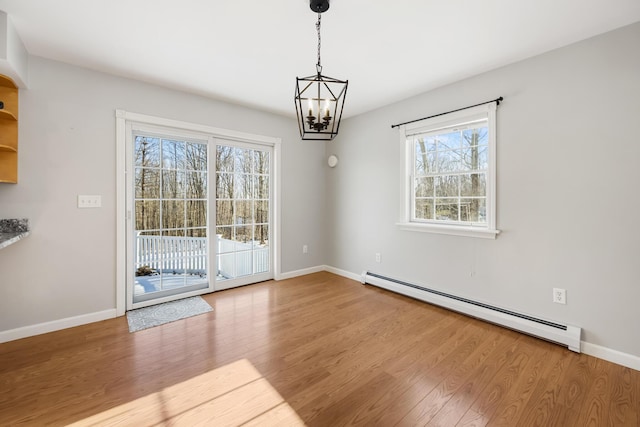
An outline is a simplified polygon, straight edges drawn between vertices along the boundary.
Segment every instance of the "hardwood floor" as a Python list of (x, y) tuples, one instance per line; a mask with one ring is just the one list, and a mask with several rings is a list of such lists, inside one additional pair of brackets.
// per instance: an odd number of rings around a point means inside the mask
[(326, 426), (354, 425), (405, 426), (425, 425), (452, 426), (640, 426), (640, 372), (582, 354), (573, 353), (565, 348), (327, 273), (319, 273), (279, 282), (269, 282), (206, 295), (213, 312), (131, 334), (123, 317), (0, 345), (0, 425), (162, 425), (293, 425)]

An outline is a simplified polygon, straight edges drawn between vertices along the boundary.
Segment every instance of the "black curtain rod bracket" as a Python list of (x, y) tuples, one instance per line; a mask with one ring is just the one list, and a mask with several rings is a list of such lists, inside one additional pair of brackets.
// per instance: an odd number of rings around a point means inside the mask
[(499, 97), (499, 98), (492, 100), (469, 106), (453, 110), (446, 112), (433, 115), (426, 117), (405, 122), (397, 124), (391, 126), (391, 128), (395, 128), (404, 125), (436, 117), (471, 108), (495, 102), (498, 106), (502, 100), (503, 102), (503, 96)]

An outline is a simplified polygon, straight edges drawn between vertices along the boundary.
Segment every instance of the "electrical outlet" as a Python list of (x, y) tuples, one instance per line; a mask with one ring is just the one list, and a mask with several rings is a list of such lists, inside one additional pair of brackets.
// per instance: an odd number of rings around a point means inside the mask
[(375, 256), (375, 261), (378, 263), (382, 262), (381, 261), (381, 255), (380, 253), (376, 253)]
[(303, 245), (302, 250), (303, 254), (307, 254), (308, 252), (308, 247), (307, 245)]
[(566, 304), (566, 291), (565, 289), (557, 288), (553, 288), (553, 302), (555, 303), (562, 304)]

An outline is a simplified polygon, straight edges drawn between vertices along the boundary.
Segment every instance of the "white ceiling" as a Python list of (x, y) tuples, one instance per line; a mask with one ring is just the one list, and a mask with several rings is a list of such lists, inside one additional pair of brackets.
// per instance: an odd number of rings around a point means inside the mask
[[(308, 0), (241, 1), (231, 0), (0, 0), (0, 9), (8, 13), (30, 54), (290, 116), (295, 115), (293, 100), (295, 78), (315, 74), (317, 48), (315, 24), (317, 16), (309, 8)], [(350, 80), (344, 113), (347, 118), (437, 87), (590, 37), (640, 20), (640, 0), (394, 0), (332, 0), (330, 9), (322, 15), (322, 62), (324, 75)]]

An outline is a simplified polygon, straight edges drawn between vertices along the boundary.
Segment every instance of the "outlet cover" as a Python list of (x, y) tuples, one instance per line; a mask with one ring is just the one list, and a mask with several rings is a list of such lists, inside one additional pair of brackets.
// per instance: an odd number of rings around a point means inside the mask
[(553, 288), (553, 302), (555, 303), (562, 304), (566, 304), (566, 291), (565, 289), (557, 288)]

